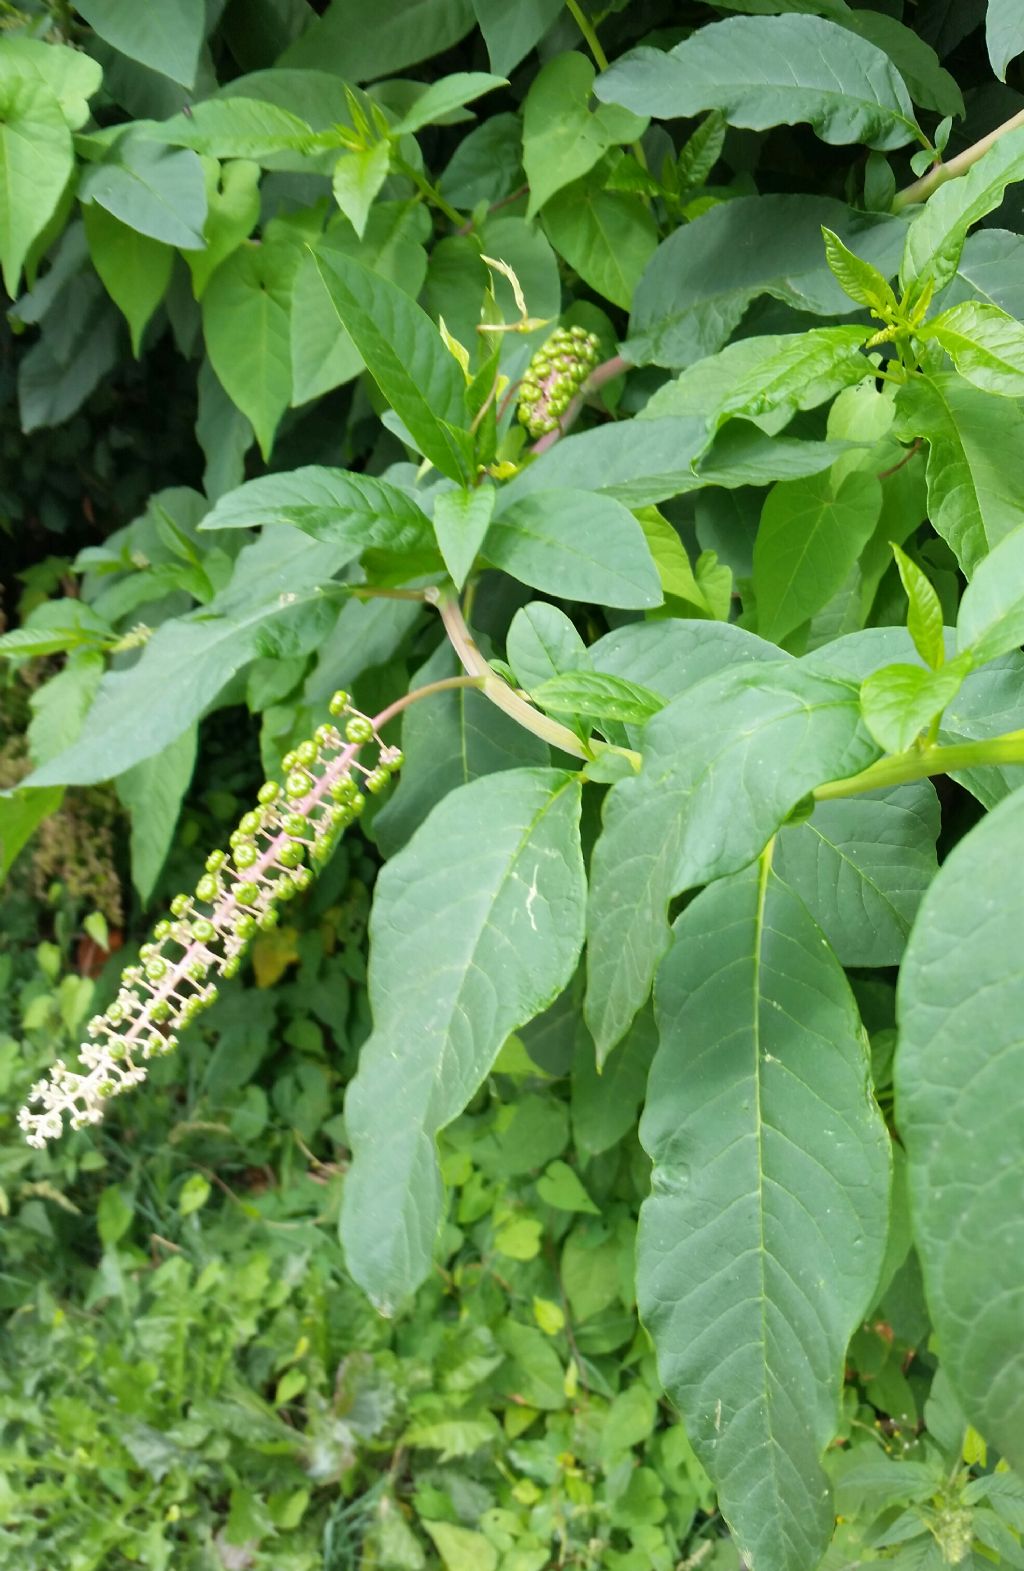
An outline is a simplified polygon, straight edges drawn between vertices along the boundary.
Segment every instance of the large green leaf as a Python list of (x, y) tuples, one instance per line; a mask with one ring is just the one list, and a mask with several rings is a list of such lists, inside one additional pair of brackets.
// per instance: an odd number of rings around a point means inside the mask
[(302, 151), (312, 139), (312, 128), (306, 120), (272, 102), (238, 96), (206, 100), (183, 114), (162, 123), (151, 132), (163, 141), (220, 159), (267, 160), (285, 150)]
[(588, 1157), (608, 1150), (635, 1128), (637, 1115), (645, 1096), (648, 1076), (657, 1041), (652, 1011), (646, 1008), (638, 1016), (626, 1037), (611, 1053), (599, 1074), (594, 1043), (581, 1020), (577, 1020), (572, 1067), (571, 1113), (574, 1139), (582, 1154)]
[(265, 460), (269, 455), (278, 423), (291, 401), (291, 364), (289, 302), (295, 259), (287, 247), (269, 243), (248, 243), (239, 247), (220, 265), (208, 283), (202, 297), (203, 332), (211, 364), (226, 392), (251, 422)]
[(830, 316), (846, 314), (853, 307), (828, 267), (821, 232), (823, 224), (888, 278), (895, 272), (906, 229), (901, 220), (858, 213), (831, 198), (800, 195), (744, 197), (723, 203), (677, 230), (657, 248), (636, 290), (625, 353), (635, 363), (683, 367), (722, 348), (754, 298), (765, 293), (799, 310)]
[(108, 293), (121, 310), (129, 324), (133, 352), (138, 359), (142, 333), (164, 295), (170, 281), (174, 255), (172, 248), (125, 225), (97, 203), (84, 207), (83, 220), (92, 261)]
[(648, 207), (635, 194), (603, 189), (601, 185), (582, 180), (561, 190), (545, 204), (543, 216), (544, 228), (554, 248), (588, 285), (611, 302), (629, 311), (638, 282), (657, 247), (657, 228)]
[(436, 80), (415, 101), (393, 128), (393, 135), (411, 134), (428, 125), (446, 121), (454, 112), (483, 95), (509, 83), (505, 77), (483, 72), (456, 72)]
[(407, 67), (449, 49), (473, 27), (474, 19), (471, 0), (377, 0), (371, 9), (363, 0), (332, 0), (325, 13), (299, 36), (278, 62), (283, 66), (331, 71), (359, 83), (397, 74)]
[(143, 904), (148, 903), (173, 841), (183, 799), (192, 778), (196, 760), (198, 733), (196, 726), (191, 726), (159, 753), (126, 771), (117, 782), (118, 797), (129, 812), (131, 821), (130, 846), (132, 882)]
[(43, 82), (55, 96), (70, 128), (77, 131), (88, 120), (90, 112), (88, 101), (102, 85), (103, 73), (100, 64), (78, 49), (49, 41), (5, 34), (0, 59), (0, 78), (6, 81), (22, 78)]
[(639, 776), (614, 785), (605, 803), (602, 833), (593, 852), (588, 940), (587, 1019), (602, 1056), (619, 1040), (649, 991), (654, 970), (666, 944), (668, 904), (674, 895), (742, 868), (758, 854), (802, 797), (817, 785), (867, 767), (879, 751), (861, 724), (856, 684), (803, 669), (798, 661), (773, 664), (735, 666), (690, 688), (647, 723), (643, 736), (643, 767)]
[(400, 288), (341, 253), (320, 251), (315, 257), (316, 268), (342, 327), (348, 332), (370, 373), (422, 452), (441, 472), (463, 484), (471, 478), (472, 440), (466, 428), (465, 382), (461, 371), (427, 314)]
[(962, 376), (978, 388), (1007, 397), (1024, 397), (1024, 325), (994, 305), (982, 302), (967, 301), (950, 308), (930, 320), (923, 334), (945, 350)]
[(732, 125), (759, 130), (782, 124), (810, 123), (826, 143), (863, 142), (876, 149), (895, 149), (920, 136), (907, 87), (887, 56), (876, 46), (823, 19), (809, 16), (731, 19), (699, 29), (666, 54), (644, 46), (629, 52), (600, 77), (594, 89), (600, 98), (658, 118), (689, 117), (717, 108)]
[(912, 378), (898, 394), (897, 423), (905, 437), (925, 437), (928, 442), (927, 474), (929, 514), (933, 526), (952, 548), (964, 572), (970, 577), (978, 563), (1024, 517), (1024, 418), (1014, 402), (972, 387), (954, 373), (935, 373)]
[(914, 102), (943, 116), (964, 116), (963, 94), (952, 75), (941, 66), (935, 50), (909, 26), (892, 16), (873, 10), (847, 9), (845, 2), (833, 11), (824, 5), (813, 7), (822, 14), (827, 14), (842, 27), (856, 33), (876, 46), (888, 56), (905, 83)]
[(196, 153), (186, 149), (172, 149), (135, 135), (121, 140), (107, 161), (87, 168), (78, 190), (82, 203), (96, 202), (129, 227), (151, 238), (182, 249), (202, 249), (207, 207), (204, 171)]
[(354, 1158), (344, 1186), (342, 1234), (349, 1270), (382, 1311), (391, 1312), (428, 1274), (444, 1205), (434, 1138), (462, 1110), (488, 1073), (507, 1035), (551, 1004), (573, 975), (583, 938), (585, 883), (579, 839), (580, 784), (576, 778), (551, 770), (519, 769), (479, 779), (446, 796), (402, 852), (388, 863), (378, 879), (371, 920), (370, 999), (375, 1025), (346, 1098), (346, 1127)]
[(766, 499), (754, 547), (754, 583), (758, 629), (764, 637), (779, 642), (818, 611), (837, 593), (874, 531), (882, 506), (882, 486), (874, 473), (854, 469), (837, 482), (830, 471), (775, 486)]
[(914, 915), (937, 870), (935, 843), (939, 828), (939, 805), (931, 783), (920, 782), (891, 789), (817, 804), (809, 821), (780, 830), (773, 864), (780, 877), (802, 898), (844, 966), (898, 966)]
[(1007, 185), (1024, 178), (1024, 126), (1002, 136), (962, 177), (948, 181), (939, 187), (915, 217), (908, 231), (900, 271), (900, 282), (905, 287), (914, 284), (920, 291), (930, 284), (936, 292), (953, 279), (968, 230), (1001, 204)]
[(54, 93), (43, 81), (6, 73), (0, 76), (0, 260), (6, 292), (13, 297), (17, 292), (22, 267), (32, 242), (41, 234), (55, 210), (75, 166), (70, 130)]
[(494, 517), (486, 534), (485, 551), (488, 560), (525, 584), (567, 598), (629, 609), (645, 609), (662, 603), (660, 581), (642, 530), (630, 511), (610, 497), (562, 489), (540, 491), (509, 501)]
[(1016, 0), (988, 0), (986, 20), (986, 45), (993, 72), (1002, 81), (1006, 81), (1006, 72), (1009, 62), (1024, 51), (1024, 16)]
[(1024, 1376), (1018, 1331), (1024, 1314), (1024, 1148), (1021, 1143), (1019, 1089), (1024, 1079), (1024, 976), (1020, 940), (1024, 919), (1024, 886), (1019, 875), (1024, 848), (1024, 796), (1018, 791), (990, 814), (951, 852), (921, 906), (901, 969), (898, 993), (899, 1041), (895, 1068), (898, 1125), (907, 1151), (913, 1223), (930, 1313), (941, 1345), (943, 1367), (972, 1422), (1012, 1467), (1024, 1468)]
[(577, 52), (554, 55), (536, 75), (527, 94), (523, 111), (523, 163), (530, 189), (528, 216), (533, 216), (555, 192), (588, 173), (608, 149), (617, 143), (632, 141), (645, 130), (646, 121), (615, 106), (601, 106), (595, 114), (589, 107), (595, 72), (589, 60)]
[(134, 0), (76, 0), (76, 10), (103, 40), (131, 59), (189, 88), (193, 85), (205, 29), (206, 15), (203, 0), (159, 0), (155, 3)]
[(636, 1281), (641, 1315), (654, 1340), (663, 1385), (682, 1412), (693, 1447), (711, 1476), (743, 1561), (764, 1571), (806, 1571), (820, 1563), (835, 1523), (822, 1454), (837, 1432), (847, 1341), (870, 1306), (887, 1239), (890, 1169), (889, 1136), (870, 1094), (866, 1038), (844, 973), (799, 898), (763, 866), (755, 866), (702, 892), (675, 924), (675, 941), (659, 972), (655, 998), (660, 1042), (652, 1070), (640, 1137), (654, 1164), (651, 1195), (641, 1208)]
[(961, 600), (957, 622), (957, 644), (961, 651), (970, 650), (978, 666), (1021, 646), (1024, 641), (1024, 527), (1018, 527), (1005, 537), (979, 565)]
[(516, 6), (510, 6), (506, 0), (472, 0), (475, 15), (486, 44), (492, 69), (505, 75), (523, 59), (562, 13), (562, 0), (517, 0)]
[[(396, 789), (373, 819), (373, 834), (383, 854), (389, 857), (401, 848), (430, 812), (449, 793), (475, 779), (519, 766), (548, 764), (548, 747), (473, 689), (455, 689), (411, 706), (403, 715), (400, 739), (405, 761)], [(416, 673), (410, 684), (410, 691), (438, 680), (459, 674), (462, 668), (446, 640)]]
[(193, 292), (198, 300), (218, 266), (248, 238), (258, 222), (260, 209), (259, 184), (260, 172), (257, 163), (240, 159), (221, 164), (214, 158), (204, 158), (202, 162), (207, 196), (207, 214), (203, 232), (205, 247), (202, 251), (189, 251), (185, 258), (192, 276)]
[(956, 276), (943, 298), (944, 305), (969, 300), (993, 304), (1020, 320), (1024, 319), (1024, 237), (1004, 229), (986, 227), (969, 235), (961, 253)]

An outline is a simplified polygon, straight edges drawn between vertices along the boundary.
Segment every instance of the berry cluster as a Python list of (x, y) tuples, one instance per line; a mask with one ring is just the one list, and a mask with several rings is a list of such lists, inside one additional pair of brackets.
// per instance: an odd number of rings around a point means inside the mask
[(532, 358), (521, 383), (518, 399), (518, 418), (534, 439), (556, 429), (559, 420), (596, 365), (598, 358), (598, 342), (596, 336), (577, 325), (570, 328), (557, 328)]
[[(362, 813), (367, 793), (381, 792), (402, 762), (401, 751), (383, 744), (373, 720), (351, 708), (348, 694), (339, 691), (330, 701), (330, 713), (344, 728), (326, 724), (282, 760), (284, 785), (268, 780), (259, 790), (257, 807), (244, 815), (229, 839), (230, 850), (211, 851), (193, 894), (179, 894), (170, 902), (170, 916), (155, 924), (151, 941), (140, 948), (138, 963), (124, 969), (116, 999), (87, 1025), (89, 1040), (79, 1051), (86, 1074), (75, 1072), (58, 1059), (47, 1078), (33, 1085), (18, 1121), (30, 1145), (40, 1147), (63, 1132), (65, 1112), (73, 1129), (100, 1122), (106, 1101), (146, 1079), (145, 1061), (175, 1049), (177, 1035), (216, 999), (217, 987), (211, 976), (234, 977), (252, 937), (277, 925), (280, 905), (310, 887), (314, 866), (326, 862), (343, 830)], [(356, 759), (360, 749), (371, 742), (379, 748), (376, 765), (369, 768)]]

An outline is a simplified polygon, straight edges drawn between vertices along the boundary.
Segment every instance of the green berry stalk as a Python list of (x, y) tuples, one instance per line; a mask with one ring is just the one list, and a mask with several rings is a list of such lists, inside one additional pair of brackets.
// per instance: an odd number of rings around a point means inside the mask
[(518, 418), (534, 440), (556, 430), (560, 420), (596, 365), (598, 357), (598, 339), (580, 326), (555, 330), (532, 358), (520, 385), (518, 400)]
[[(125, 968), (115, 1002), (87, 1024), (89, 1040), (79, 1050), (85, 1073), (74, 1072), (58, 1059), (48, 1077), (33, 1086), (18, 1119), (29, 1145), (40, 1147), (63, 1133), (65, 1113), (73, 1129), (100, 1122), (109, 1099), (146, 1080), (145, 1061), (172, 1051), (178, 1045), (175, 1032), (187, 1026), (217, 998), (217, 987), (211, 976), (234, 977), (253, 937), (279, 922), (279, 906), (310, 886), (314, 867), (327, 861), (344, 829), (361, 814), (366, 792), (382, 791), (402, 762), (401, 751), (383, 744), (377, 729), (397, 706), (372, 719), (352, 709), (347, 693), (339, 692), (330, 701), (330, 714), (345, 726), (325, 725), (282, 760), (284, 786), (268, 780), (260, 789), (256, 807), (244, 815), (230, 837), (229, 851), (212, 851), (193, 894), (179, 894), (170, 902), (170, 916), (155, 924), (151, 941), (141, 947), (138, 964)], [(357, 761), (360, 749), (373, 742), (379, 749), (377, 763), (369, 768)]]

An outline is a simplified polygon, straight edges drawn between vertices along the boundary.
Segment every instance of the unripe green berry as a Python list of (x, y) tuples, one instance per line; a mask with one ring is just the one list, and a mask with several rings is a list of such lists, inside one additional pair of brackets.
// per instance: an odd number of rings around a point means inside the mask
[(151, 942), (147, 942), (140, 946), (140, 959), (144, 961), (155, 956), (158, 952), (157, 946)]
[(274, 893), (276, 899), (282, 902), (287, 902), (294, 898), (297, 893), (297, 891), (290, 879), (282, 878), (276, 882)]
[(234, 850), (234, 865), (240, 871), (244, 871), (253, 866), (258, 861), (258, 853), (256, 847), (250, 843), (242, 843)]
[(317, 762), (319, 754), (317, 746), (312, 740), (306, 740), (296, 750), (299, 763), (308, 768)]
[(250, 913), (241, 913), (236, 918), (234, 924), (234, 931), (241, 940), (247, 941), (257, 932), (257, 921)]
[(240, 968), (240, 959), (237, 957), (233, 957), (224, 963), (221, 969), (221, 973), (224, 978), (229, 980), (236, 976)]
[(205, 861), (205, 867), (207, 872), (213, 874), (219, 871), (223, 866), (226, 860), (226, 853), (222, 850), (218, 849), (211, 852), (207, 857)]
[(390, 776), (387, 770), (379, 765), (367, 774), (364, 780), (364, 788), (372, 794), (377, 794), (386, 788), (390, 782)]
[(293, 872), (292, 877), (292, 882), (295, 889), (301, 893), (307, 891), (312, 885), (314, 876), (311, 870), (307, 867), (300, 867)]
[(339, 690), (334, 693), (329, 702), (328, 706), (329, 712), (336, 719), (346, 712), (351, 701), (351, 695), (343, 690)]
[(258, 921), (258, 926), (261, 931), (271, 931), (279, 925), (280, 918), (278, 910), (271, 907), (261, 915)]
[(266, 805), (272, 804), (280, 794), (280, 787), (276, 782), (267, 780), (260, 788), (257, 794), (257, 798), (260, 803)]
[(364, 795), (357, 791), (349, 804), (350, 810), (355, 817), (361, 814), (366, 804), (366, 799)]
[(283, 818), (282, 827), (287, 834), (294, 838), (302, 837), (308, 832), (309, 822), (302, 814), (290, 813)]
[(288, 842), (277, 851), (277, 859), (283, 867), (291, 869), (301, 865), (304, 854), (303, 847), (295, 842)]
[(334, 801), (338, 803), (349, 803), (357, 793), (357, 787), (351, 776), (346, 775), (332, 786), (330, 793)]
[(106, 1010), (106, 1020), (112, 1024), (116, 1025), (123, 1021), (125, 1013), (123, 1006), (114, 1001)]
[(345, 736), (349, 743), (359, 745), (364, 744), (372, 740), (374, 733), (372, 722), (366, 717), (361, 715), (351, 716), (345, 727)]
[(327, 723), (317, 728), (314, 734), (314, 738), (317, 744), (321, 747), (331, 746), (337, 743), (338, 738), (338, 734), (335, 728)]
[(193, 961), (188, 968), (188, 974), (191, 979), (198, 982), (204, 981), (208, 974), (208, 967), (203, 961)]
[(239, 904), (246, 906), (255, 904), (259, 895), (259, 885), (254, 881), (246, 881), (238, 884), (235, 889), (235, 897)]
[(146, 962), (145, 969), (146, 977), (151, 981), (156, 982), (161, 980), (165, 977), (167, 970), (167, 964), (162, 958), (155, 958)]
[(216, 899), (220, 891), (220, 885), (214, 875), (206, 874), (196, 884), (196, 895), (200, 901), (209, 903)]
[(251, 842), (253, 837), (251, 833), (247, 832), (239, 826), (229, 835), (229, 845), (233, 850), (240, 845)]
[(185, 915), (189, 909), (190, 901), (189, 896), (183, 893), (179, 893), (171, 899), (169, 908), (172, 915), (179, 918)]
[(242, 833), (250, 836), (255, 834), (260, 828), (262, 824), (262, 815), (250, 810), (243, 815), (239, 822), (238, 828)]
[(291, 750), (284, 755), (282, 762), (282, 768), (286, 773), (295, 768), (298, 762), (297, 751)]
[(310, 789), (310, 778), (306, 774), (293, 771), (288, 774), (285, 784), (286, 794), (292, 799), (298, 799), (306, 795)]
[(161, 998), (154, 1001), (149, 1007), (149, 1014), (151, 1019), (158, 1023), (162, 1023), (170, 1018), (171, 1008), (169, 1001), (165, 998)]
[(202, 943), (209, 943), (216, 935), (216, 929), (213, 923), (204, 918), (198, 918), (193, 925), (193, 932), (196, 940)]

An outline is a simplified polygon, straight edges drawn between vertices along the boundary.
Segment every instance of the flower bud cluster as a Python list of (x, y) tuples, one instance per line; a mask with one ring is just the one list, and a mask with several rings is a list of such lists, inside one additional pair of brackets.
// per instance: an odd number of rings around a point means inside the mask
[[(310, 887), (316, 867), (328, 859), (344, 829), (362, 813), (367, 794), (382, 791), (402, 762), (401, 751), (383, 744), (373, 720), (353, 709), (346, 693), (338, 692), (329, 703), (332, 719), (282, 760), (284, 782), (265, 781), (254, 808), (245, 814), (229, 838), (229, 849), (211, 851), (194, 892), (175, 895), (168, 916), (157, 923), (136, 964), (124, 969), (115, 1001), (87, 1024), (88, 1040), (79, 1051), (84, 1074), (57, 1060), (48, 1077), (33, 1086), (18, 1119), (29, 1145), (40, 1147), (63, 1133), (65, 1113), (73, 1129), (100, 1122), (109, 1099), (146, 1080), (146, 1061), (174, 1050), (178, 1033), (214, 1002), (218, 991), (215, 979), (234, 977), (254, 936), (277, 925), (280, 905)], [(358, 753), (368, 744), (376, 745), (379, 754), (372, 768), (358, 761)]]
[(518, 418), (532, 437), (537, 438), (555, 429), (568, 406), (596, 365), (598, 358), (598, 339), (579, 325), (555, 330), (533, 357), (521, 382), (518, 400)]

